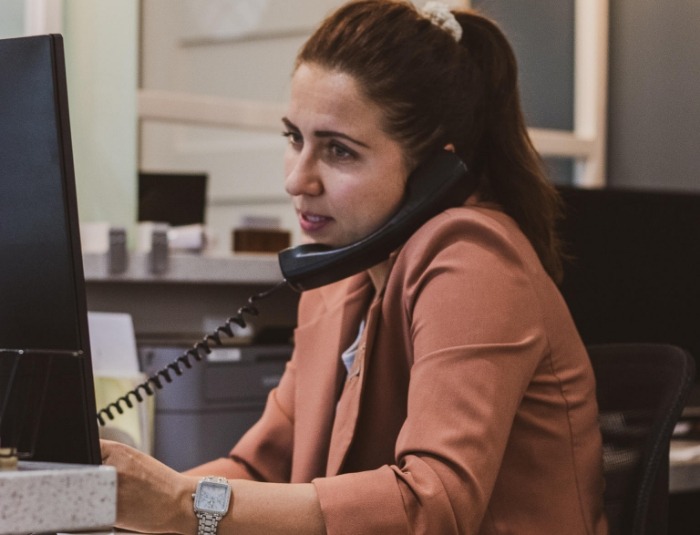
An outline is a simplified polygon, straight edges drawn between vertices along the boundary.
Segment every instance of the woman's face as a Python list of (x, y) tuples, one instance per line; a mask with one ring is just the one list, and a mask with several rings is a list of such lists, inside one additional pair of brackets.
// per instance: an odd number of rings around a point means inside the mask
[(396, 211), (403, 197), (408, 172), (402, 147), (382, 130), (382, 114), (380, 108), (361, 94), (353, 77), (341, 72), (331, 71), (313, 64), (301, 64), (293, 75), (288, 113), (283, 120), (289, 142), (285, 157), (285, 189), (292, 198), (305, 242), (316, 242), (336, 247), (352, 243), (376, 230)]

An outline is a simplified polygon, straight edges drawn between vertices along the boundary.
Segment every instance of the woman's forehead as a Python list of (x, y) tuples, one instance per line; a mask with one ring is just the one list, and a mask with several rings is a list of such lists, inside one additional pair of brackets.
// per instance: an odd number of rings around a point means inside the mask
[[(364, 95), (355, 77), (342, 71), (330, 70), (315, 64), (301, 64), (295, 71), (292, 80), (292, 87), (288, 118), (293, 122), (302, 118), (313, 118), (320, 121), (337, 122), (353, 125), (357, 128), (379, 128), (384, 118), (380, 108)], [(337, 126), (330, 123), (328, 126)]]

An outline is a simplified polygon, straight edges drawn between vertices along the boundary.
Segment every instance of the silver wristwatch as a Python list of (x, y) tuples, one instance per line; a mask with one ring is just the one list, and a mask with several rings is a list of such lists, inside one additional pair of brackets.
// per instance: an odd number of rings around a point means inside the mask
[(200, 480), (193, 495), (194, 503), (194, 512), (198, 519), (198, 535), (216, 535), (218, 523), (228, 510), (232, 494), (231, 488), (226, 478), (209, 476)]

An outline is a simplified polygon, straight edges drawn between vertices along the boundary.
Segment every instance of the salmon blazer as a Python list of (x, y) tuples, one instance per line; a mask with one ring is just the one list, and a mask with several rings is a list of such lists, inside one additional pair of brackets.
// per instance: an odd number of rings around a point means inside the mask
[[(314, 482), (329, 534), (404, 533), (538, 533), (601, 534), (607, 531), (603, 510), (602, 445), (598, 426), (594, 378), (587, 354), (558, 290), (543, 269), (531, 245), (511, 219), (494, 208), (473, 205), (447, 210), (424, 225), (391, 259), (391, 269), (384, 289), (376, 295), (366, 273), (302, 295), (294, 352), (278, 388), (271, 393), (263, 417), (232, 450), (229, 459), (212, 462), (206, 468), (224, 475), (282, 482)], [(362, 319), (367, 320), (353, 366), (347, 373), (339, 355), (355, 341)]]

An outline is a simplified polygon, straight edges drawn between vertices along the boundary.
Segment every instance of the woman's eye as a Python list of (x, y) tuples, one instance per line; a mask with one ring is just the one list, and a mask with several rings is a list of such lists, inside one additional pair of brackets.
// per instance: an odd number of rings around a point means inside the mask
[(356, 153), (348, 148), (342, 144), (334, 142), (329, 145), (329, 149), (331, 153), (334, 158), (343, 160), (347, 159), (351, 159), (355, 157)]
[(288, 139), (290, 145), (295, 146), (301, 146), (303, 140), (301, 136), (298, 132), (290, 131), (283, 131), (282, 135)]

